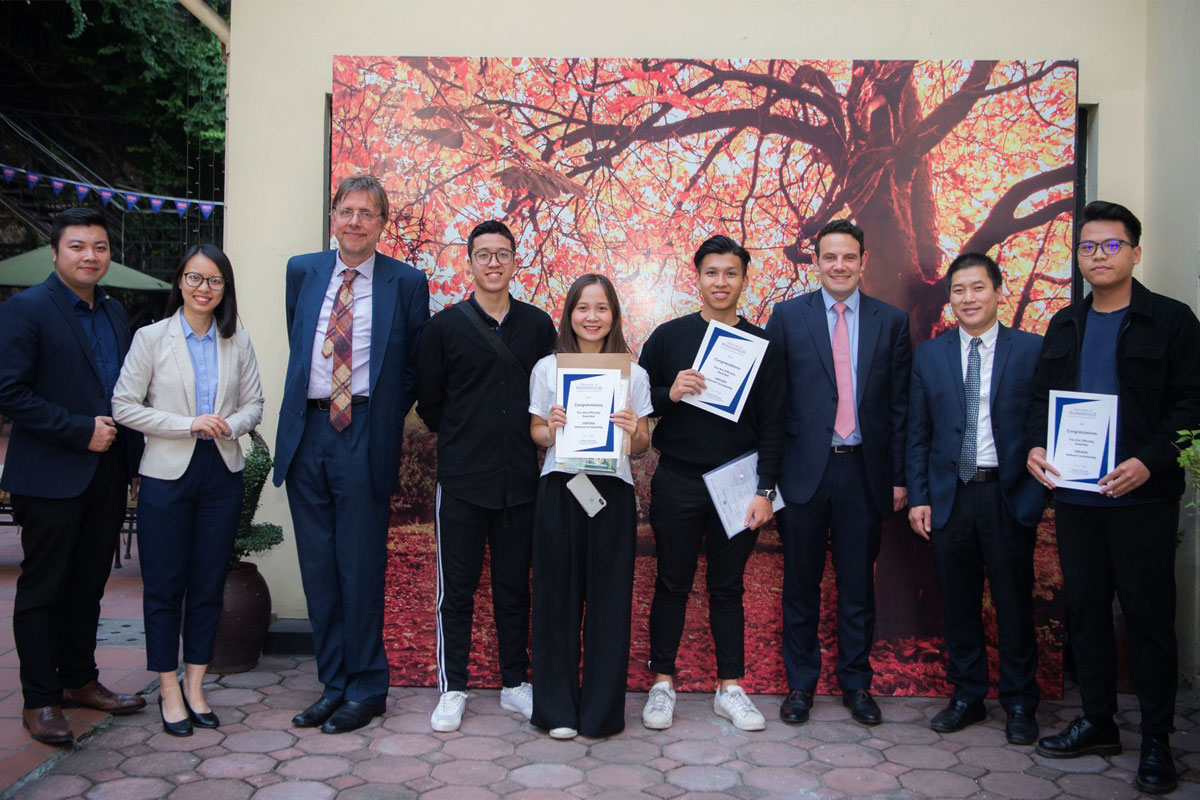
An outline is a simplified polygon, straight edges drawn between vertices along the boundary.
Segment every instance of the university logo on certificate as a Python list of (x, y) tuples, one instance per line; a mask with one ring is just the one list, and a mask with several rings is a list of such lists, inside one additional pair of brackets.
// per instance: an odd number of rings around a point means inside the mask
[(702, 393), (685, 395), (682, 401), (735, 422), (739, 419), (768, 345), (768, 340), (738, 330), (732, 327), (711, 319), (692, 368), (704, 375), (706, 387)]
[(1099, 480), (1115, 469), (1116, 426), (1117, 422), (1117, 395), (1050, 390), (1049, 403), (1047, 446), (1047, 459), (1060, 473), (1054, 484), (1059, 487), (1094, 492), (1100, 492)]

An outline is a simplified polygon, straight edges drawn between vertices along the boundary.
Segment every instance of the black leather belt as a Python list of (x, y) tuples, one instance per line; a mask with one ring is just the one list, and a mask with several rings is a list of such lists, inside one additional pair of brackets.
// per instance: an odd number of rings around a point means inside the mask
[[(307, 408), (322, 411), (329, 411), (331, 406), (331, 398), (311, 398), (307, 400)], [(351, 397), (351, 406), (360, 406), (369, 403), (369, 396), (363, 396), (357, 395)]]
[(973, 483), (984, 483), (998, 481), (1000, 476), (998, 467), (982, 467), (977, 469), (975, 473), (968, 482)]
[(839, 454), (852, 453), (860, 449), (862, 445), (837, 445), (831, 446), (831, 452), (835, 454)]

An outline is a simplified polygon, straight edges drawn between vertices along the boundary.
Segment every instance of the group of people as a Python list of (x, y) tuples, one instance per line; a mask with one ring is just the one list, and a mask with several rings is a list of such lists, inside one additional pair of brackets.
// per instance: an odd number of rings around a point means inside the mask
[[(777, 304), (764, 331), (737, 314), (752, 256), (740, 243), (719, 234), (701, 243), (693, 258), (700, 309), (657, 327), (628, 371), (628, 405), (610, 415), (634, 454), (657, 449), (649, 512), (657, 558), (647, 669), (653, 677), (641, 723), (660, 730), (673, 724), (678, 648), (700, 554), (705, 554), (710, 627), (716, 654), (714, 712), (742, 730), (761, 730), (766, 721), (745, 691), (743, 570), (781, 492), (783, 652), (789, 691), (778, 712), (784, 722), (807, 721), (821, 669), (818, 624), (826, 553), (830, 551), (837, 582), (837, 678), (852, 719), (873, 726), (883, 718), (871, 691), (875, 609), (874, 570), (883, 520), (907, 507), (912, 530), (929, 541), (945, 607), (947, 676), (955, 692), (930, 725), (949, 734), (987, 717), (988, 658), (981, 619), (984, 578), (990, 587), (999, 627), (999, 693), (1008, 739), (1052, 758), (1119, 753), (1111, 602), (1115, 591), (1127, 616), (1143, 738), (1137, 785), (1146, 792), (1169, 792), (1177, 782), (1170, 750), (1176, 680), (1174, 543), (1184, 479), (1174, 459), (1176, 431), (1200, 426), (1200, 325), (1188, 306), (1144, 289), (1131, 275), (1141, 256), (1139, 221), (1120, 204), (1094, 202), (1082, 217), (1076, 254), (1090, 293), (1054, 316), (1044, 338), (998, 324), (1004, 279), (994, 259), (974, 252), (956, 257), (944, 277), (957, 326), (912, 350), (907, 314), (861, 291), (867, 255), (863, 230), (848, 220), (832, 220), (812, 240), (821, 289)], [(375, 251), (388, 218), (388, 197), (376, 179), (359, 175), (338, 185), (330, 217), (339, 249), (294, 257), (287, 263), (285, 303), (290, 350), (275, 448), (275, 484), (286, 486), (323, 692), (292, 723), (330, 733), (356, 730), (384, 712), (389, 679), (381, 629), (390, 498), (397, 486), (404, 419), (411, 406), (437, 438), (437, 705), (429, 720), (434, 731), (457, 731), (466, 707), (475, 592), (488, 550), (502, 684), (499, 703), (557, 738), (612, 736), (623, 729), (636, 539), (636, 505), (628, 459), (589, 479), (602, 507), (585, 508), (568, 485), (583, 465), (555, 456), (556, 436), (569, 421), (555, 394), (557, 354), (631, 354), (622, 330), (621, 300), (607, 277), (584, 274), (568, 290), (557, 332), (549, 315), (509, 294), (518, 261), (515, 237), (500, 221), (481, 222), (466, 239), (466, 260), (475, 284), (470, 297), (429, 317), (429, 287), (422, 272)], [(0, 411), (14, 421), (2, 486), (11, 491), (25, 554), (13, 613), (28, 729), (41, 742), (71, 740), (60, 706), (73, 702), (122, 713), (144, 706), (143, 698), (111, 693), (95, 680), (95, 626), (128, 483), (138, 502), (149, 670), (160, 673), (163, 729), (178, 736), (219, 723), (202, 690), (241, 496), (239, 437), (260, 422), (263, 401), (253, 349), (237, 318), (232, 267), (218, 248), (189, 249), (173, 280), (166, 318), (130, 336), (122, 309), (97, 284), (108, 265), (107, 230), (98, 213), (74, 208), (56, 218), (52, 241), (56, 269), (46, 281), (0, 305)], [(1067, 602), (1066, 625), (1084, 712), (1060, 733), (1039, 739), (1032, 552), (1048, 489), (1052, 489)], [(1060, 489), (1045, 450), (1048, 393), (1055, 388), (1117, 395), (1116, 469), (1099, 480), (1099, 493)], [(766, 352), (737, 420), (719, 417), (683, 400), (706, 389), (705, 375), (691, 368), (710, 321), (768, 340)], [(739, 534), (727, 536), (702, 476), (749, 451), (757, 451), (757, 483)], [(185, 669), (178, 679), (181, 625)]]

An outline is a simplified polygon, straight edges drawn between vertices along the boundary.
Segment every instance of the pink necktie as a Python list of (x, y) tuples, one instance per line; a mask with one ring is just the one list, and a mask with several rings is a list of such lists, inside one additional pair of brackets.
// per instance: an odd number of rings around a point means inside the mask
[(837, 302), (833, 307), (838, 316), (834, 329), (832, 347), (838, 396), (838, 402), (835, 420), (834, 430), (843, 439), (848, 438), (855, 429), (854, 395), (851, 368), (851, 358), (847, 323), (844, 316), (846, 308), (845, 303)]

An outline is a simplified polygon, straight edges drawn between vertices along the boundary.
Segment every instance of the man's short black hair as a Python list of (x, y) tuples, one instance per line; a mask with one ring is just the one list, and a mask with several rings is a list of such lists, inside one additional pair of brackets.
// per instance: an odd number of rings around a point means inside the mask
[(1003, 287), (1003, 275), (998, 265), (992, 258), (985, 254), (969, 252), (961, 254), (951, 262), (946, 274), (947, 291), (949, 291), (954, 274), (961, 270), (976, 267), (984, 267), (994, 289), (999, 290)]
[(744, 275), (746, 273), (751, 257), (748, 251), (735, 240), (727, 236), (718, 234), (711, 237), (702, 243), (693, 256), (693, 263), (698, 272), (704, 258), (711, 254), (733, 254), (741, 261)]
[(51, 224), (50, 243), (53, 250), (57, 252), (65, 228), (72, 226), (95, 226), (100, 227), (105, 231), (106, 237), (110, 235), (108, 223), (100, 209), (84, 207), (73, 207), (64, 210), (54, 217)]
[(1090, 203), (1085, 207), (1080, 223), (1080, 229), (1087, 223), (1097, 221), (1113, 221), (1122, 223), (1125, 228), (1130, 242), (1133, 247), (1139, 246), (1142, 227), (1139, 219), (1127, 208), (1121, 204), (1097, 200)]
[(516, 247), (515, 239), (509, 228), (503, 223), (497, 220), (488, 220), (478, 224), (471, 232), (467, 240), (467, 254), (469, 259), (473, 254), (473, 248), (476, 239), (482, 235), (497, 234), (504, 236), (510, 243), (511, 248), (515, 251)]
[(865, 251), (864, 235), (861, 228), (847, 219), (837, 219), (829, 222), (822, 228), (814, 238), (814, 249), (819, 257), (820, 251), (820, 242), (823, 237), (833, 234), (844, 234), (852, 236), (859, 243), (860, 257)]

